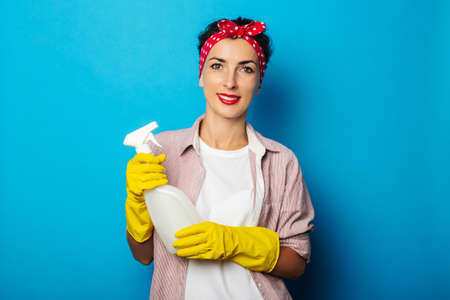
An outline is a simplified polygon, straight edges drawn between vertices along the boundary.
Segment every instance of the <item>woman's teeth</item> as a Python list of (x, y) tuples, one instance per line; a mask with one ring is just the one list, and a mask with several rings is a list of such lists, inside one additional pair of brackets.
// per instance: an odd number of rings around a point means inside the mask
[(232, 101), (237, 99), (240, 97), (230, 97), (222, 95), (220, 95), (220, 97), (226, 100), (228, 100)]

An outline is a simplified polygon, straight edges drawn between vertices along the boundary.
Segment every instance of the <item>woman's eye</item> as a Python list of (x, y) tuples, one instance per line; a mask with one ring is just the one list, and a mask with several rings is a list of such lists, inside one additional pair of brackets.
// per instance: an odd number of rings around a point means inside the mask
[(253, 68), (252, 68), (248, 66), (243, 66), (243, 70), (247, 73), (253, 73), (254, 72)]
[(221, 68), (222, 66), (222, 65), (218, 63), (215, 63), (210, 66), (211, 68), (216, 70)]

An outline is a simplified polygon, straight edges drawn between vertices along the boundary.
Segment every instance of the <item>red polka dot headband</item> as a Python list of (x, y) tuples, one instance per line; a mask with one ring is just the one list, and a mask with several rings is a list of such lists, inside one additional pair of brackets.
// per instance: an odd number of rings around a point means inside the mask
[(218, 42), (225, 38), (242, 38), (248, 42), (252, 46), (256, 53), (258, 57), (259, 66), (260, 72), (260, 83), (262, 83), (266, 62), (264, 54), (262, 48), (254, 38), (252, 37), (261, 33), (265, 30), (265, 23), (256, 21), (252, 21), (251, 23), (241, 26), (238, 26), (233, 22), (229, 20), (223, 19), (218, 22), (218, 27), (221, 31), (214, 34), (209, 37), (202, 47), (200, 54), (200, 68), (199, 66), (200, 76), (201, 76), (203, 67), (207, 56), (211, 48)]

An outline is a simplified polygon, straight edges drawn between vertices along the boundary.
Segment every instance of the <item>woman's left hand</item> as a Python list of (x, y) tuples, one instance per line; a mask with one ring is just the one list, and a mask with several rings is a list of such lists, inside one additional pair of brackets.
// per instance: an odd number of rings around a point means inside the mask
[(199, 259), (220, 260), (229, 259), (250, 270), (264, 272), (271, 272), (276, 265), (279, 255), (280, 250), (278, 234), (270, 229), (262, 227), (237, 227), (222, 225), (212, 222), (207, 221), (189, 226), (176, 232), (175, 237), (179, 238), (173, 244), (174, 247), (179, 249), (176, 254), (179, 256), (191, 259)]

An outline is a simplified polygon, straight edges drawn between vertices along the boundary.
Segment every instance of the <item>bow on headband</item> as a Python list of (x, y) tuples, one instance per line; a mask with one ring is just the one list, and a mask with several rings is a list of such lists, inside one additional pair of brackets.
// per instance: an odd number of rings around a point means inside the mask
[(201, 76), (203, 67), (207, 56), (211, 48), (218, 42), (225, 38), (242, 38), (248, 42), (252, 46), (256, 53), (258, 57), (259, 66), (260, 72), (260, 85), (263, 79), (266, 62), (262, 47), (258, 43), (253, 37), (263, 32), (266, 26), (263, 22), (253, 21), (250, 23), (242, 26), (238, 26), (233, 22), (229, 20), (223, 19), (218, 22), (218, 27), (221, 31), (218, 32), (209, 37), (202, 47), (200, 54), (200, 59), (199, 76)]

